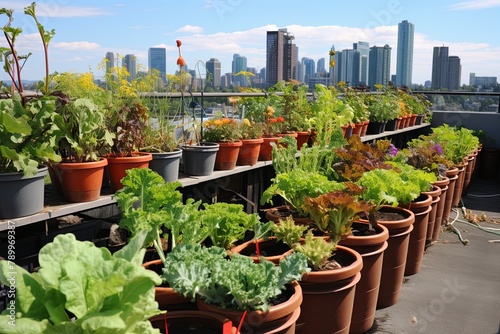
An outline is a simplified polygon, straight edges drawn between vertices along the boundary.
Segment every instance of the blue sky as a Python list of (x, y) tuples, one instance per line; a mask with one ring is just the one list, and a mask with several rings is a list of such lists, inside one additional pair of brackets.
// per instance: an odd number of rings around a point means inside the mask
[[(388, 44), (392, 47), (391, 74), (395, 74), (398, 23), (406, 19), (415, 25), (413, 82), (422, 84), (431, 78), (433, 46), (449, 46), (450, 55), (460, 56), (462, 67), (462, 84), (468, 84), (470, 71), (479, 76), (497, 76), (500, 80), (500, 39), (497, 28), (500, 15), (500, 0), (480, 0), (472, 1), (450, 0), (431, 1), (389, 0), (326, 1), (322, 0), (296, 1), (272, 0), (189, 0), (185, 1), (157, 0), (130, 1), (126, 0), (50, 0), (37, 2), (37, 15), (47, 29), (55, 29), (56, 34), (49, 47), (50, 59), (50, 71), (66, 71), (83, 72), (91, 70), (99, 77), (103, 71), (97, 67), (108, 51), (121, 55), (134, 54), (141, 65), (147, 68), (147, 52), (149, 47), (167, 47), (167, 73), (175, 73), (177, 53), (175, 41), (179, 39), (183, 41), (182, 52), (189, 68), (193, 68), (197, 62), (217, 58), (222, 62), (222, 73), (231, 71), (232, 55), (237, 53), (247, 58), (247, 66), (259, 69), (265, 66), (266, 31), (287, 28), (295, 37), (295, 42), (299, 49), (299, 58), (306, 57), (314, 59), (328, 58), (328, 51), (333, 44), (337, 50), (352, 48), (353, 42), (364, 41), (377, 46)], [(9, 0), (0, 2), (1, 7), (14, 9), (17, 14), (12, 26), (23, 28), (24, 33), (17, 43), (20, 53), (33, 52), (23, 71), (23, 79), (38, 80), (44, 76), (43, 51), (32, 22), (23, 14), (23, 8), (33, 1)], [(7, 80), (7, 75), (1, 71), (0, 80)], [(0, 16), (2, 27), (6, 21), (6, 16)], [(5, 39), (0, 39), (0, 46), (6, 46)]]

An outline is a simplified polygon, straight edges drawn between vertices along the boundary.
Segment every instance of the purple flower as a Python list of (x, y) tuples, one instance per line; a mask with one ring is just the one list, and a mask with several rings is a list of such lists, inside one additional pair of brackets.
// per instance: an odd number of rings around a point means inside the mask
[(391, 143), (388, 150), (388, 154), (393, 157), (395, 157), (397, 155), (398, 151), (398, 149), (392, 144)]
[(438, 155), (442, 155), (443, 151), (442, 147), (438, 144), (436, 144), (433, 146), (433, 150), (435, 150)]

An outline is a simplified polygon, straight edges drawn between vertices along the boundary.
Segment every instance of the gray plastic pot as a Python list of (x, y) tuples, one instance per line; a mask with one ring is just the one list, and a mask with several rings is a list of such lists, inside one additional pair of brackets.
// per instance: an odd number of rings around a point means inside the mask
[(184, 170), (184, 174), (191, 176), (207, 176), (212, 174), (214, 170), (216, 157), (217, 153), (219, 149), (219, 144), (210, 142), (202, 142), (198, 145), (186, 145), (182, 146), (182, 162)]

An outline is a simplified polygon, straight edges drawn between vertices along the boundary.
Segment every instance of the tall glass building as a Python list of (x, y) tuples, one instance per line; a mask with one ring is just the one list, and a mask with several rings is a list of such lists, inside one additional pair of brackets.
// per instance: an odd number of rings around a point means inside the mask
[(400, 86), (404, 85), (410, 87), (412, 83), (413, 54), (414, 38), (414, 25), (406, 20), (405, 20), (398, 24), (397, 56), (396, 63), (396, 86)]
[(148, 53), (148, 67), (150, 71), (154, 69), (156, 69), (160, 72), (160, 76), (163, 81), (166, 82), (166, 49), (164, 48), (149, 48)]
[(385, 45), (382, 47), (377, 47), (375, 46), (370, 48), (369, 57), (369, 85), (373, 91), (375, 89), (375, 84), (380, 84), (387, 88), (390, 77), (391, 50), (391, 48), (389, 45)]
[(289, 81), (293, 76), (293, 70), (296, 66), (298, 55), (297, 49), (293, 43), (294, 37), (293, 35), (289, 34), (286, 28), (275, 31), (267, 31), (266, 50), (266, 83), (267, 87), (270, 87), (281, 81)]
[(206, 68), (208, 73), (212, 76), (210, 85), (214, 88), (218, 88), (221, 87), (221, 62), (216, 58), (209, 58), (211, 59), (206, 62)]

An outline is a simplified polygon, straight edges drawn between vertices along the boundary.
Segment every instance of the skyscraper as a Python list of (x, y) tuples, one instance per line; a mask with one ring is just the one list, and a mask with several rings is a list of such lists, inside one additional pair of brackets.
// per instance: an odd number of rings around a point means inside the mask
[(149, 48), (148, 53), (148, 65), (149, 71), (156, 69), (160, 72), (160, 76), (163, 81), (166, 82), (166, 49), (164, 48)]
[(293, 67), (296, 66), (297, 58), (298, 56), (296, 51), (294, 56), (292, 51), (294, 44), (293, 45), (294, 36), (288, 33), (286, 28), (275, 31), (267, 31), (266, 50), (266, 83), (268, 88), (280, 81), (289, 81), (292, 77), (293, 71)]
[(219, 88), (221, 85), (221, 65), (220, 61), (216, 58), (212, 58), (206, 62), (207, 74), (211, 76), (211, 81), (209, 81), (207, 77), (207, 83), (210, 82), (210, 85), (214, 88)]
[(367, 85), (368, 83), (369, 56), (369, 43), (360, 41), (356, 43), (353, 43), (353, 49), (359, 51), (359, 59), (358, 63), (359, 67), (359, 75), (357, 83), (352, 83), (356, 85), (362, 84)]
[(460, 88), (461, 82), (460, 77), (461, 79), (461, 67), (460, 58), (457, 56), (449, 56), (448, 63), (448, 86), (447, 88), (451, 90), (456, 90)]
[(115, 66), (114, 59), (114, 53), (112, 52), (107, 52), (106, 55), (106, 73), (110, 72), (111, 68)]
[(414, 25), (406, 20), (405, 20), (398, 24), (397, 56), (396, 63), (396, 86), (400, 86), (404, 85), (410, 87), (412, 83), (413, 54), (414, 36)]
[(314, 77), (315, 75), (315, 62), (313, 59), (305, 57), (303, 57), (301, 61), (302, 64), (304, 69), (304, 81), (307, 85), (308, 83), (310, 78)]
[(449, 88), (449, 48), (444, 46), (440, 47), (434, 47), (433, 51), (432, 74), (432, 78), (431, 87), (434, 89)]
[(127, 56), (126, 54), (122, 61), (122, 66), (126, 68), (129, 74), (130, 75), (128, 79), (131, 80), (133, 80), (136, 76), (137, 71), (136, 70), (136, 59), (135, 55), (131, 54), (128, 54)]
[(387, 88), (388, 83), (390, 80), (390, 73), (391, 51), (391, 47), (387, 44), (382, 47), (377, 47), (375, 46), (370, 48), (369, 59), (369, 79), (368, 86), (370, 86), (372, 90), (375, 90), (375, 85), (380, 84)]
[(244, 75), (235, 76), (238, 72), (245, 71), (247, 71), (247, 58), (238, 54), (234, 54), (233, 56), (232, 67), (232, 74), (234, 77), (234, 85), (237, 86), (243, 87), (248, 86), (247, 80), (246, 79)]

